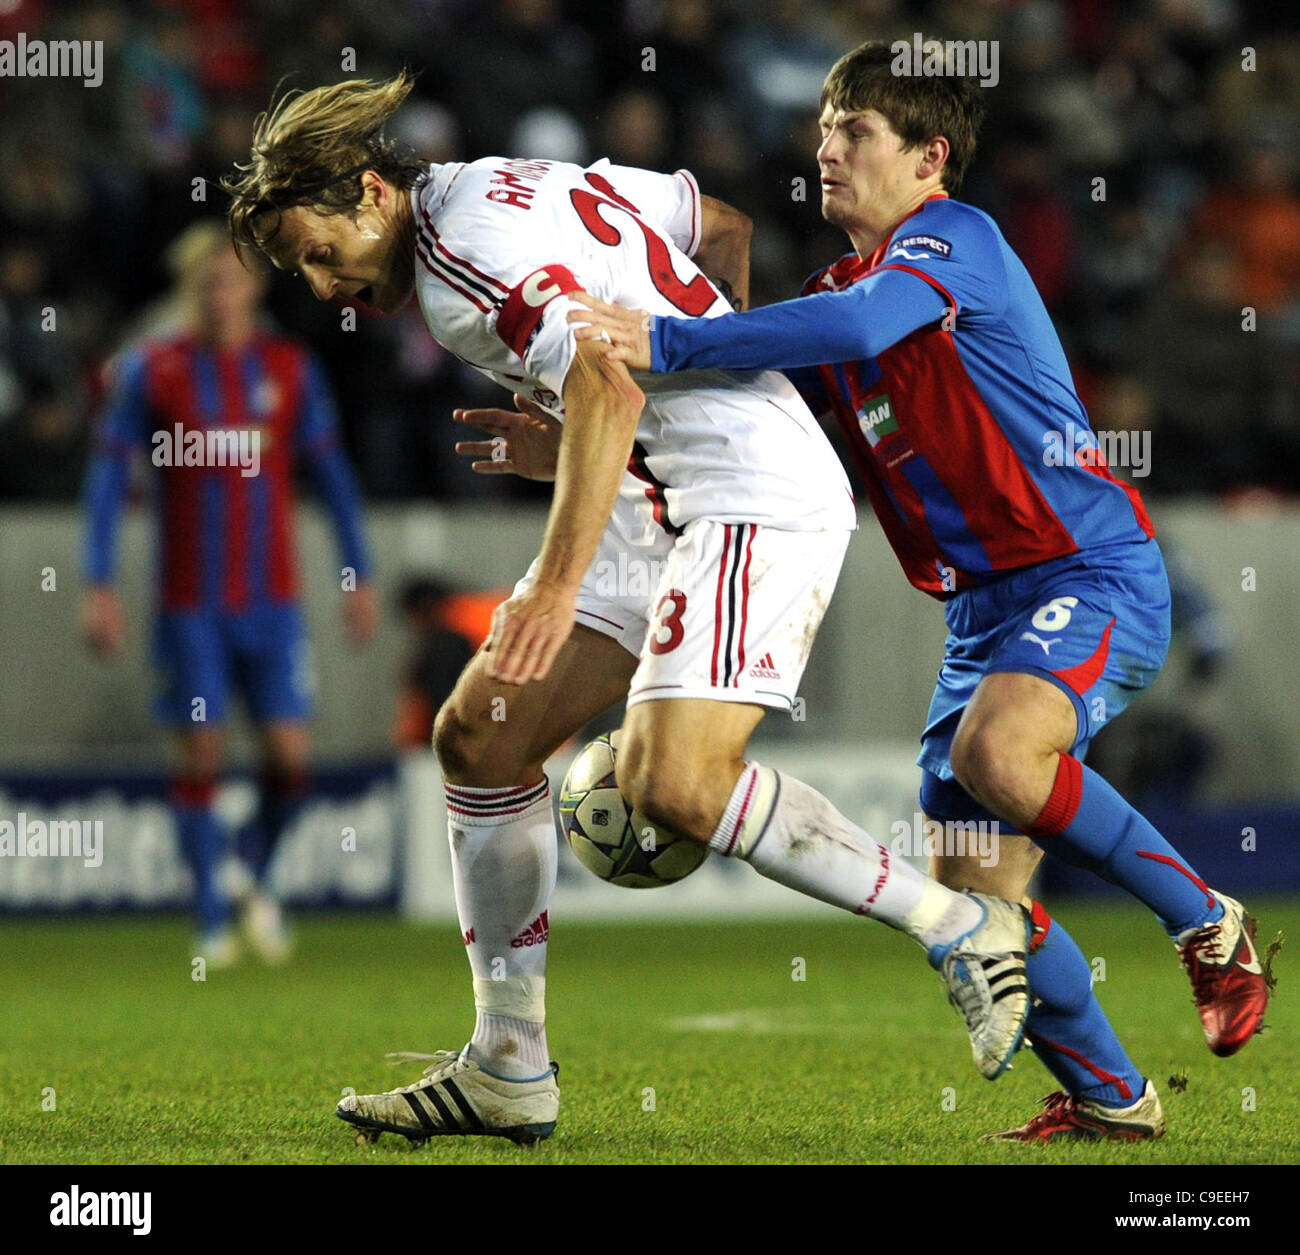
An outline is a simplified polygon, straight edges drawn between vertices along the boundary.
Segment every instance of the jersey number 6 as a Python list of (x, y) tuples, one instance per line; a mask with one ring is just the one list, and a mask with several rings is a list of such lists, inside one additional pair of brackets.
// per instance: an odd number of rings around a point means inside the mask
[(1060, 631), (1070, 622), (1073, 608), (1077, 606), (1079, 598), (1071, 596), (1056, 597), (1037, 610), (1032, 617), (1031, 623), (1034, 628), (1044, 631)]

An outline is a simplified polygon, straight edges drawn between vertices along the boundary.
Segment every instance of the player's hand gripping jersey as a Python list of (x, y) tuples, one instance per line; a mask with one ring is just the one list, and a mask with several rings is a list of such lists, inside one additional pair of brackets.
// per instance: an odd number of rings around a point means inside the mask
[[(714, 318), (731, 308), (689, 258), (700, 243), (701, 205), (695, 182), (686, 172), (665, 175), (598, 162), (587, 170), (568, 163), (488, 158), (466, 164), (437, 165), (413, 195), (417, 234), (417, 292), (429, 330), (441, 344), (510, 390), (529, 397), (563, 419), (563, 386), (576, 349), (566, 294), (581, 288), (606, 301), (635, 305), (654, 314)], [(676, 376), (635, 376), (647, 399), (610, 526), (628, 542), (646, 544), (656, 532), (676, 535), (695, 519), (760, 524), (789, 531), (850, 530), (856, 523), (847, 479), (815, 419), (787, 379), (775, 372), (734, 374), (700, 370)]]
[(941, 598), (988, 582), (1004, 572), (1117, 542), (1142, 542), (1155, 534), (1139, 495), (1105, 469), (1049, 316), (1026, 270), (987, 214), (939, 194), (902, 222), (869, 258), (848, 254), (807, 281), (802, 298), (702, 325), (657, 318), (650, 331), (654, 369), (786, 367), (815, 408), (830, 405), (848, 438), (878, 517), (911, 583)]

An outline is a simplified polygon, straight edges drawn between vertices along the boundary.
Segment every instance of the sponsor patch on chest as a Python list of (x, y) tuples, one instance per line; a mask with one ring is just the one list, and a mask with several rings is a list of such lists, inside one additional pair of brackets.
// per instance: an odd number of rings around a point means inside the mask
[(865, 401), (858, 411), (858, 420), (863, 434), (869, 445), (873, 447), (885, 436), (898, 431), (899, 427), (897, 417), (890, 398), (886, 393)]

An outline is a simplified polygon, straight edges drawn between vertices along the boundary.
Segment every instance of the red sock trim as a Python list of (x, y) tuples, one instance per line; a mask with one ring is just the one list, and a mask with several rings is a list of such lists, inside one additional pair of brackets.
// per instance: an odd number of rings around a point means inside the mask
[(1035, 1033), (1029, 1034), (1035, 1045), (1042, 1044), (1070, 1058), (1088, 1069), (1101, 1083), (1116, 1085), (1122, 1098), (1132, 1100), (1132, 1092), (1123, 1079), (1107, 1072), (1078, 1052)]
[(1036, 838), (1056, 836), (1066, 829), (1074, 819), (1081, 801), (1083, 784), (1081, 763), (1069, 754), (1061, 753), (1052, 790), (1041, 812), (1027, 828), (1027, 835)]
[(207, 808), (213, 804), (218, 787), (216, 778), (206, 777), (177, 777), (172, 781), (170, 789), (170, 799), (174, 805), (197, 808)]
[(1217, 899), (1207, 885), (1189, 869), (1176, 860), (1160, 854), (1139, 850), (1135, 853), (1140, 857), (1159, 862), (1169, 866), (1180, 872), (1191, 880), (1207, 896), (1206, 909), (1213, 908)]
[(1031, 900), (1031, 931), (1030, 952), (1036, 952), (1045, 944), (1052, 922), (1051, 917), (1043, 906), (1035, 900)]

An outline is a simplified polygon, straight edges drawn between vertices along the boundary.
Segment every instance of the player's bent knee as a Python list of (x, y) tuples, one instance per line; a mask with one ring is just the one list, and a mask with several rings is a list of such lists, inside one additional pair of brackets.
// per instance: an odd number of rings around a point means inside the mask
[(433, 747), (445, 781), (472, 787), (501, 787), (536, 780), (544, 764), (539, 761), (532, 761), (528, 753), (521, 750), (517, 741), (504, 735), (504, 725), (484, 719), (467, 718), (453, 695), (440, 709), (434, 723)]
[(474, 776), (482, 764), (489, 739), (472, 722), (464, 718), (452, 699), (443, 704), (434, 720), (433, 747), (445, 779), (464, 781)]
[(696, 772), (686, 765), (669, 757), (655, 754), (651, 745), (630, 737), (621, 747), (616, 765), (616, 776), (620, 791), (630, 804), (652, 821), (680, 835), (706, 839), (711, 829), (712, 816), (706, 815), (700, 805)]
[(928, 873), (930, 877), (945, 887), (959, 892), (973, 887), (969, 866), (966, 860), (947, 858), (942, 855), (932, 855), (929, 860)]
[(995, 812), (1002, 812), (1017, 799), (1023, 774), (1015, 737), (1006, 725), (999, 723), (980, 723), (969, 729), (960, 728), (952, 744), (950, 759), (954, 776), (965, 790)]
[(631, 785), (631, 793), (619, 786), (634, 807), (654, 823), (661, 825), (677, 835), (707, 841), (713, 826), (712, 817), (705, 813), (689, 781), (667, 773), (653, 772), (646, 776), (636, 778)]
[(457, 751), (460, 731), (456, 715), (449, 701), (443, 703), (436, 713), (433, 726), (432, 745), (438, 761), (444, 772), (461, 765)]

